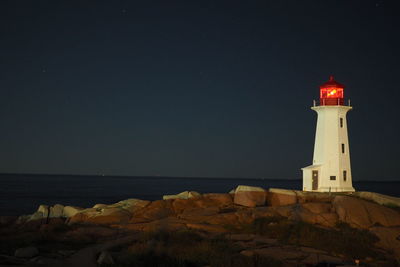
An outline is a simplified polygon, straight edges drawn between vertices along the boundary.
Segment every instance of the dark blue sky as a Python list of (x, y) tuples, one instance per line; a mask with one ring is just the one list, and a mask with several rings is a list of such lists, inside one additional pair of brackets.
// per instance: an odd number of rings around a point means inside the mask
[(317, 115), (310, 108), (313, 99), (318, 99), (318, 88), (332, 73), (345, 87), (345, 98), (351, 98), (354, 109), (348, 116), (353, 179), (400, 179), (399, 150), (400, 57), (399, 10), (391, 1), (348, 0), (278, 1), (41, 1), (1, 0), (0, 5), (0, 172), (82, 174), (232, 177), (301, 178), (300, 168), (311, 164)]

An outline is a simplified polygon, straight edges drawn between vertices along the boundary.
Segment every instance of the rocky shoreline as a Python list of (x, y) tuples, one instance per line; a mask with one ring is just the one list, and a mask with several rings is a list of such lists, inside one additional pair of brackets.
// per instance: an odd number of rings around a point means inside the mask
[(0, 266), (18, 265), (25, 266), (295, 266), (328, 266), (328, 262), (336, 266), (354, 266), (358, 261), (360, 266), (397, 266), (400, 262), (400, 199), (370, 192), (340, 193), (317, 193), (280, 189), (264, 189), (259, 187), (240, 186), (228, 193), (214, 193), (202, 194), (192, 191), (187, 191), (174, 195), (165, 195), (162, 200), (151, 201), (136, 199), (129, 199), (111, 204), (97, 204), (90, 208), (75, 207), (58, 204), (51, 206), (41, 205), (34, 214), (16, 217), (0, 217)]

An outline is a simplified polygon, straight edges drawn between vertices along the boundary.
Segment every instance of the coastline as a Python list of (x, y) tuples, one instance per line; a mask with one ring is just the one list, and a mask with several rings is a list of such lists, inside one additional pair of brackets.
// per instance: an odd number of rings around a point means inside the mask
[[(301, 189), (302, 180), (258, 179), (201, 178), (163, 177), (135, 177), (93, 176), (88, 177), (84, 176), (32, 176), (20, 175), (18, 176), (0, 176), (1, 183), (0, 192), (0, 215), (17, 215), (30, 213), (41, 204), (52, 205), (56, 203), (74, 206), (90, 207), (98, 203), (112, 203), (128, 198), (137, 198), (151, 201), (161, 199), (163, 195), (184, 191), (188, 189), (202, 193), (213, 192), (227, 192), (241, 184), (266, 188), (274, 188)], [(353, 182), (358, 191), (371, 191), (400, 198), (400, 182), (368, 182)]]
[[(151, 251), (164, 257), (167, 250), (164, 246), (160, 251), (146, 244), (151, 241), (157, 243), (160, 234), (166, 236), (172, 243), (167, 246), (181, 247), (185, 242), (179, 239), (194, 234), (200, 243), (209, 246), (217, 239), (224, 241), (224, 246), (231, 247), (230, 256), (236, 256), (251, 265), (257, 256), (259, 261), (268, 260), (275, 262), (279, 266), (295, 266), (295, 264), (317, 264), (323, 260), (347, 263), (359, 260), (369, 266), (379, 266), (396, 262), (400, 257), (400, 240), (395, 239), (400, 235), (400, 199), (370, 192), (342, 193), (314, 193), (283, 189), (266, 189), (250, 186), (240, 186), (228, 193), (209, 193), (201, 194), (194, 191), (185, 191), (176, 195), (167, 195), (161, 200), (126, 199), (112, 204), (97, 204), (90, 208), (65, 206), (58, 204), (50, 206), (41, 205), (36, 212), (30, 215), (10, 217), (1, 217), (2, 249), (1, 254), (6, 256), (8, 262), (19, 262), (23, 265), (37, 261), (55, 266), (54, 261), (61, 266), (77, 260), (83, 251), (94, 250), (79, 261), (86, 261), (89, 257), (99, 260), (99, 256), (115, 263), (123, 261), (111, 248), (120, 247), (120, 253), (142, 255)], [(33, 239), (31, 243), (35, 249), (30, 248), (33, 256), (26, 258), (17, 256), (17, 250), (29, 249), (18, 244), (19, 236), (27, 233), (41, 236), (40, 240)], [(56, 259), (46, 254), (50, 244), (55, 247), (68, 247), (73, 242), (75, 247), (69, 256), (60, 256), (59, 250), (51, 252), (58, 255)], [(145, 251), (128, 249), (138, 245), (147, 247)], [(332, 240), (327, 243), (320, 239), (323, 235)], [(151, 239), (142, 244), (143, 234)], [(201, 253), (193, 249), (190, 253)], [(97, 266), (95, 262), (87, 266)]]

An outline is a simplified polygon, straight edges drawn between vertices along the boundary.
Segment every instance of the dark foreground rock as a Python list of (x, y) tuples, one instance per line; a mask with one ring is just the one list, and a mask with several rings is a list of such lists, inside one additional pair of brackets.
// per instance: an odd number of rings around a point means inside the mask
[(39, 253), (38, 249), (35, 247), (31, 246), (31, 247), (18, 248), (15, 252), (15, 257), (20, 258), (32, 258), (38, 255)]
[[(230, 194), (218, 193), (202, 194), (192, 191), (186, 191), (176, 195), (165, 196), (163, 200), (150, 201), (137, 199), (128, 199), (112, 204), (97, 204), (91, 208), (82, 208), (59, 205), (49, 206), (41, 205), (34, 214), (11, 219), (4, 219), (0, 227), (0, 264), (56, 266), (96, 266), (100, 264), (125, 266), (134, 265), (140, 266), (147, 257), (164, 262), (171, 262), (170, 267), (179, 262), (186, 262), (184, 266), (203, 266), (207, 265), (220, 266), (213, 261), (204, 259), (198, 262), (193, 255), (202, 255), (207, 249), (219, 251), (216, 257), (222, 260), (227, 254), (231, 257), (238, 257), (237, 262), (244, 262), (240, 266), (254, 266), (265, 261), (274, 262), (275, 266), (296, 266), (315, 265), (322, 261), (351, 264), (357, 259), (367, 266), (394, 266), (400, 262), (400, 213), (398, 209), (381, 205), (372, 201), (371, 193), (367, 194), (368, 200), (349, 194), (310, 193), (283, 189), (271, 189), (267, 191), (261, 188), (240, 186)], [(221, 251), (214, 245), (219, 242), (232, 249), (228, 251)], [(237, 266), (232, 263), (220, 262), (221, 266)], [(185, 247), (187, 237), (191, 239), (190, 248)], [(391, 203), (396, 203), (396, 199), (389, 197)], [(380, 194), (379, 201), (387, 199)], [(187, 251), (182, 256), (179, 251)]]

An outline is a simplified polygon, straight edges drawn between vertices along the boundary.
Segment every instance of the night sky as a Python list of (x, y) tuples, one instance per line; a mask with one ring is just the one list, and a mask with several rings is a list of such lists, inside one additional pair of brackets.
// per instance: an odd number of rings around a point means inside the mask
[(354, 180), (400, 180), (400, 118), (400, 22), (399, 9), (391, 1), (348, 0), (278, 1), (42, 1), (0, 0), (0, 173), (94, 174), (142, 176), (253, 177), (284, 179), (301, 179), (301, 168), (311, 164), (317, 115), (310, 109), (313, 99), (319, 98), (319, 87), (331, 75), (345, 86), (345, 97), (350, 99), (354, 109), (348, 115), (350, 150)]

